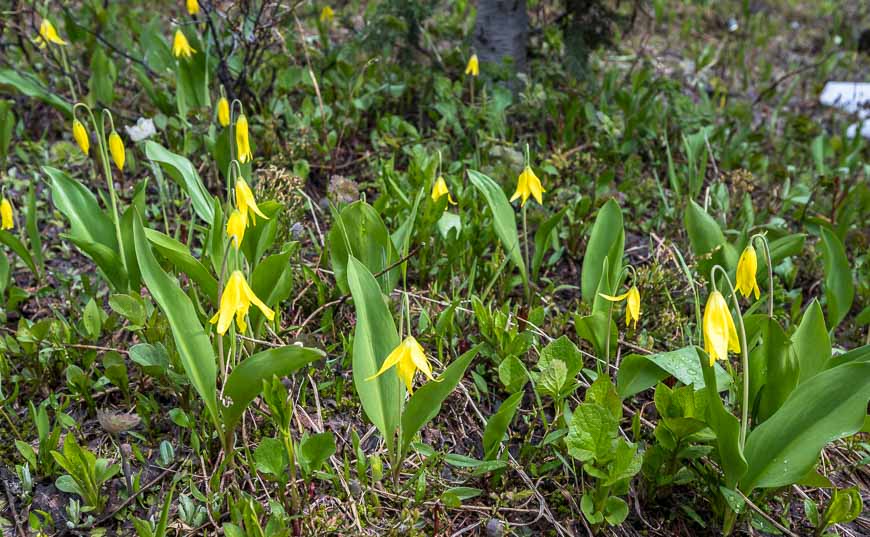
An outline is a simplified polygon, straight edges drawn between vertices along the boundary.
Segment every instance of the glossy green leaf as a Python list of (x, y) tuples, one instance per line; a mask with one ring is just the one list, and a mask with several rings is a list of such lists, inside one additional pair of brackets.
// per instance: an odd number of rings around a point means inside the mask
[(523, 280), (527, 282), (527, 274), (524, 260), (518, 237), (516, 220), (513, 208), (503, 190), (493, 179), (475, 170), (467, 170), (468, 176), (472, 183), (484, 196), (493, 214), (493, 223), (495, 231), (502, 243), (506, 253), (514, 264), (519, 268)]
[(193, 208), (197, 215), (205, 222), (212, 222), (214, 215), (212, 204), (212, 198), (205, 187), (195, 167), (186, 157), (173, 153), (154, 141), (148, 139), (144, 144), (144, 151), (147, 158), (160, 164), (169, 176), (173, 178), (190, 197)]
[[(623, 358), (617, 373), (617, 387), (620, 397), (625, 398), (657, 385), (655, 384), (671, 375), (685, 385), (693, 385), (697, 391), (705, 387), (704, 372), (698, 359), (695, 347), (689, 346), (677, 350), (649, 355), (631, 354)], [(728, 374), (717, 362), (714, 367), (716, 381), (718, 391), (726, 390), (729, 386), (731, 381)]]
[(799, 383), (804, 382), (825, 368), (832, 355), (831, 343), (820, 303), (814, 299), (807, 308), (798, 327), (792, 337), (793, 345), (799, 366)]
[(805, 476), (815, 464), (822, 449), (831, 441), (856, 433), (863, 425), (870, 393), (870, 362), (857, 362), (842, 365), (819, 373), (797, 387), (777, 412), (766, 421), (754, 429), (748, 437), (745, 452), (748, 470), (741, 480), (741, 490), (748, 494), (753, 488), (768, 488), (790, 485)]
[(701, 273), (704, 277), (709, 277), (710, 271), (714, 265), (721, 265), (727, 270), (733, 269), (736, 265), (738, 257), (737, 253), (733, 246), (727, 242), (723, 233), (717, 222), (702, 207), (691, 199), (686, 208), (684, 216), (684, 224), (687, 230), (691, 245)]
[(607, 289), (606, 293), (611, 294), (615, 293), (618, 284), (617, 279), (621, 271), (625, 237), (623, 223), (623, 217), (621, 209), (615, 200), (610, 199), (600, 209), (592, 228), (583, 261), (581, 276), (581, 292), (583, 301), (590, 305), (594, 304), (601, 289)]
[(110, 217), (102, 210), (93, 194), (77, 181), (69, 177), (65, 172), (45, 165), (42, 170), (50, 178), (53, 205), (70, 221), (71, 235), (80, 240), (100, 244), (114, 251), (118, 249), (114, 226)]
[[(293, 282), (293, 275), (295, 268), (290, 265), (291, 251), (281, 253), (270, 256), (259, 263), (253, 271), (251, 277), (251, 287), (255, 294), (268, 306), (274, 308), (284, 300), (288, 298), (292, 290)], [(256, 333), (264, 319), (258, 309), (252, 309), (249, 314)]]
[(740, 445), (740, 424), (737, 418), (726, 409), (716, 388), (715, 371), (709, 364), (709, 358), (703, 350), (697, 349), (698, 358), (704, 374), (705, 386), (708, 396), (708, 401), (706, 421), (708, 425), (715, 433), (720, 465), (725, 475), (725, 486), (730, 489), (735, 489), (739, 481), (747, 471), (747, 463)]
[(382, 364), (391, 351), (399, 344), (399, 337), (393, 319), (379, 285), (366, 266), (353, 256), (349, 256), (347, 267), (347, 280), (354, 302), (356, 317), (353, 346), (353, 376), (356, 389), (366, 415), (382, 434), (387, 445), (391, 449), (400, 418), (400, 410), (403, 403), (405, 388), (395, 371), (391, 370), (371, 380), (367, 380), (378, 372)]
[(145, 229), (146, 238), (160, 254), (174, 265), (176, 269), (185, 273), (201, 287), (203, 291), (213, 304), (217, 305), (218, 295), (218, 282), (201, 262), (191, 255), (188, 248), (182, 243), (158, 231), (150, 229)]
[(852, 304), (854, 297), (854, 286), (849, 262), (843, 244), (833, 231), (826, 227), (820, 227), (821, 240), (820, 245), (822, 250), (825, 276), (825, 294), (827, 305), (827, 319), (830, 330), (834, 330), (846, 316)]
[[(378, 274), (400, 259), (383, 221), (375, 209), (363, 201), (357, 201), (344, 208), (337, 216), (328, 236), (331, 261), (337, 284), (344, 294), (348, 292), (349, 254), (361, 262), (371, 274)], [(398, 282), (399, 268), (398, 267), (376, 277), (382, 293), (389, 294)]]
[(752, 356), (753, 360), (763, 360), (765, 364), (765, 383), (761, 391), (756, 419), (759, 423), (770, 417), (784, 402), (797, 384), (799, 375), (799, 365), (790, 340), (778, 323), (773, 319), (768, 319), (762, 331), (763, 342), (758, 350)]

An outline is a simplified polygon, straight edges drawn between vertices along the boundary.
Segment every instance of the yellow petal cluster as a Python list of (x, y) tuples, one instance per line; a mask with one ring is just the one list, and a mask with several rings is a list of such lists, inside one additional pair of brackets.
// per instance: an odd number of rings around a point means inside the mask
[(444, 176), (439, 176), (435, 182), (432, 189), (431, 194), (431, 198), (433, 202), (437, 202), (440, 198), (446, 195), (450, 204), (456, 205), (456, 203), (453, 199), (449, 192), (446, 182), (443, 177)]
[(264, 219), (269, 219), (258, 207), (255, 199), (253, 193), (244, 178), (240, 177), (236, 180), (235, 187), (236, 205), (246, 223), (249, 216), (252, 223), (256, 223), (256, 214)]
[(512, 202), (521, 197), (521, 205), (525, 205), (529, 197), (534, 197), (537, 202), (542, 205), (542, 193), (545, 192), (539, 179), (532, 170), (530, 166), (526, 166), (518, 177), (517, 188), (510, 200)]
[(430, 380), (435, 381), (432, 374), (432, 370), (428, 360), (422, 347), (413, 336), (408, 336), (390, 353), (384, 361), (379, 371), (374, 375), (365, 380), (371, 381), (385, 372), (394, 366), (397, 366), (397, 375), (405, 384), (409, 393), (413, 393), (413, 387), (414, 375), (418, 369)]
[(232, 238), (234, 247), (238, 250), (242, 242), (247, 224), (247, 218), (236, 208), (230, 215), (227, 222), (226, 229), (227, 235)]
[(113, 130), (108, 139), (109, 151), (114, 162), (119, 171), (123, 171), (125, 160), (125, 150), (124, 145), (120, 136), (117, 132)]
[(636, 328), (640, 315), (640, 296), (639, 291), (636, 286), (632, 286), (626, 293), (615, 296), (599, 293), (601, 297), (612, 302), (619, 302), (627, 299), (626, 310), (626, 315), (625, 319), (627, 328), (629, 326), (631, 321), (634, 321), (634, 328)]
[(230, 124), (230, 108), (229, 103), (226, 97), (221, 97), (218, 102), (217, 107), (218, 116), (218, 120), (221, 126), (226, 127)]
[(0, 229), (5, 230), (10, 230), (14, 228), (14, 224), (13, 209), (12, 205), (8, 199), (4, 197), (0, 203)]
[(743, 251), (739, 259), (736, 278), (736, 288), (746, 299), (753, 293), (756, 300), (760, 297), (760, 289), (757, 282), (756, 275), (758, 266), (757, 253), (753, 247), (749, 245)]
[(334, 19), (334, 11), (332, 7), (327, 5), (323, 7), (320, 16), (320, 22), (326, 24), (331, 24)]
[(716, 360), (727, 360), (727, 354), (729, 350), (736, 353), (740, 353), (740, 344), (736, 329), (731, 313), (723, 296), (719, 291), (713, 291), (708, 298), (703, 315), (703, 330), (705, 350), (709, 356), (711, 367)]
[(245, 332), (247, 327), (245, 318), (252, 303), (256, 306), (269, 321), (273, 320), (275, 313), (258, 298), (249, 286), (242, 271), (235, 270), (230, 276), (221, 296), (219, 311), (211, 318), (210, 322), (217, 325), (217, 330), (220, 335), (225, 334), (232, 322), (234, 315), (239, 332)]
[(239, 162), (244, 163), (252, 160), (252, 154), (249, 141), (248, 126), (248, 122), (245, 115), (241, 113), (236, 122), (235, 133)]
[(469, 59), (465, 71), (465, 75), (470, 75), (475, 77), (479, 76), (479, 61), (477, 55), (473, 54)]
[(39, 36), (37, 41), (40, 46), (44, 46), (45, 43), (52, 43), (63, 46), (68, 44), (59, 35), (53, 24), (47, 19), (43, 19), (39, 29)]
[(186, 0), (186, 7), (188, 12), (191, 16), (195, 15), (199, 12), (200, 8), (198, 0)]
[(89, 137), (86, 129), (82, 122), (77, 119), (74, 119), (72, 130), (73, 137), (85, 155), (89, 155)]
[(185, 58), (190, 58), (196, 51), (192, 47), (184, 34), (181, 30), (176, 30), (173, 41), (172, 51), (174, 56), (178, 58), (184, 57)]

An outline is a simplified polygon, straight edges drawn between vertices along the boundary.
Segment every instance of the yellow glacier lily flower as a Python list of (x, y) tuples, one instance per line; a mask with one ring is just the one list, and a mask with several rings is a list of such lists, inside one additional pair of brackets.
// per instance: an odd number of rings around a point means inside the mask
[(213, 324), (217, 324), (217, 330), (220, 335), (225, 334), (232, 322), (233, 316), (235, 316), (237, 328), (244, 333), (247, 327), (245, 318), (252, 303), (256, 306), (269, 321), (273, 320), (276, 313), (257, 297), (249, 286), (242, 271), (236, 270), (230, 276), (221, 296), (219, 311), (209, 320)]
[(465, 71), (465, 75), (470, 75), (475, 77), (479, 76), (479, 61), (477, 55), (473, 54), (469, 59)]
[(431, 194), (431, 199), (436, 202), (445, 195), (448, 197), (448, 202), (456, 206), (456, 204), (449, 192), (446, 182), (443, 177), (444, 176), (439, 176), (435, 182), (432, 189)]
[(516, 191), (510, 199), (511, 202), (521, 197), (521, 205), (524, 205), (530, 196), (533, 196), (538, 203), (542, 205), (542, 193), (545, 192), (539, 179), (532, 170), (530, 166), (526, 166), (519, 176), (518, 179)]
[(221, 126), (226, 127), (230, 124), (230, 109), (228, 100), (224, 97), (221, 97), (218, 102), (217, 107), (218, 116), (218, 120)]
[(125, 160), (125, 149), (121, 138), (117, 132), (113, 130), (108, 139), (108, 143), (111, 156), (119, 171), (123, 171)]
[(227, 222), (226, 229), (227, 235), (233, 239), (233, 244), (237, 251), (239, 249), (243, 239), (247, 223), (246, 217), (236, 208), (230, 215)]
[(241, 113), (236, 122), (235, 132), (239, 162), (244, 163), (252, 160), (252, 154), (249, 141), (248, 132), (248, 122), (245, 115)]
[(640, 315), (640, 295), (636, 286), (632, 286), (626, 293), (617, 296), (613, 296), (602, 293), (598, 294), (605, 299), (612, 302), (619, 302), (627, 299), (625, 324), (628, 327), (631, 321), (634, 321), (634, 328), (636, 328)]
[(43, 46), (46, 42), (64, 46), (68, 43), (62, 39), (57, 32), (53, 24), (47, 19), (43, 19), (39, 29), (39, 38), (38, 42)]
[(82, 122), (77, 119), (74, 119), (72, 130), (73, 137), (85, 155), (89, 155), (89, 137), (86, 129)]
[(322, 10), (320, 14), (320, 22), (326, 24), (331, 24), (334, 19), (334, 11), (331, 6), (327, 5)]
[(11, 202), (5, 196), (0, 203), (0, 229), (5, 230), (10, 230), (14, 228), (13, 208)]
[[(268, 218), (258, 207), (252, 191), (245, 180), (240, 176), (236, 181), (235, 187), (236, 205), (242, 216), (247, 221), (249, 215), (252, 223), (256, 223), (256, 219), (255, 214), (263, 218), (268, 220)], [(249, 214), (249, 208), (251, 212)]]
[(198, 0), (186, 0), (186, 7), (188, 12), (191, 16), (195, 15), (199, 12), (200, 8)]
[(703, 319), (703, 329), (705, 349), (709, 356), (711, 367), (716, 360), (727, 360), (728, 351), (740, 353), (740, 345), (732, 315), (722, 294), (718, 291), (714, 291), (710, 295), (706, 304)]
[(760, 289), (757, 282), (756, 276), (758, 265), (757, 254), (752, 245), (748, 245), (743, 251), (739, 259), (736, 277), (736, 288), (746, 299), (754, 293), (756, 301), (760, 296)]
[(384, 361), (378, 373), (366, 379), (367, 381), (371, 381), (385, 372), (394, 366), (397, 366), (397, 373), (400, 378), (405, 384), (409, 393), (413, 393), (413, 383), (416, 370), (420, 370), (429, 380), (436, 381), (432, 374), (432, 370), (428, 360), (422, 347), (413, 336), (408, 336), (390, 353)]
[(189, 58), (197, 51), (192, 48), (184, 33), (180, 30), (176, 30), (173, 41), (172, 51), (174, 56), (178, 58), (184, 57), (185, 58)]

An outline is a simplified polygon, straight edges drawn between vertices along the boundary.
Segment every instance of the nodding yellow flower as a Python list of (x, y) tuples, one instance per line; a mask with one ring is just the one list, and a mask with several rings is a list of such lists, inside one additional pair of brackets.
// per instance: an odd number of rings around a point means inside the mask
[(443, 177), (444, 176), (439, 176), (435, 182), (432, 189), (431, 194), (431, 199), (436, 203), (442, 196), (446, 195), (450, 204), (456, 205), (456, 203), (453, 199), (449, 192), (446, 182)]
[(760, 296), (760, 289), (757, 282), (756, 276), (758, 265), (757, 254), (753, 246), (749, 245), (743, 251), (739, 259), (736, 277), (736, 288), (746, 299), (754, 293), (756, 301)]
[(241, 114), (236, 121), (235, 133), (238, 155), (238, 159), (242, 164), (252, 160), (252, 154), (249, 141), (248, 132), (248, 122), (245, 114)]
[(74, 119), (72, 130), (73, 137), (85, 155), (89, 155), (89, 137), (86, 129), (82, 122), (77, 119)]
[(4, 197), (0, 203), (0, 229), (5, 230), (10, 230), (14, 228), (14, 224), (13, 209), (12, 205), (8, 199)]
[(521, 197), (521, 205), (524, 205), (530, 196), (533, 196), (538, 203), (542, 205), (542, 193), (546, 192), (543, 188), (540, 181), (528, 164), (518, 177), (517, 187), (515, 192), (510, 199), (511, 202)]
[(174, 56), (178, 58), (184, 57), (185, 58), (189, 58), (197, 51), (192, 48), (184, 33), (180, 30), (176, 30), (174, 37), (172, 51)]
[(226, 127), (230, 124), (230, 108), (228, 100), (224, 97), (221, 97), (218, 102), (217, 106), (218, 116), (218, 120), (221, 126)]
[(736, 353), (740, 353), (740, 344), (732, 316), (724, 297), (719, 291), (713, 291), (708, 298), (703, 317), (703, 329), (705, 349), (709, 356), (711, 367), (715, 361), (720, 359), (727, 360), (727, 354), (729, 350)]
[(475, 77), (479, 76), (479, 62), (478, 58), (476, 54), (472, 54), (468, 61), (465, 71), (465, 75), (470, 75)]
[(326, 24), (332, 24), (334, 17), (334, 11), (332, 7), (328, 5), (324, 6), (320, 14), (320, 22)]
[(385, 372), (394, 366), (397, 366), (397, 373), (400, 378), (405, 384), (409, 393), (413, 393), (413, 384), (415, 372), (419, 369), (429, 380), (436, 381), (432, 374), (432, 370), (428, 360), (422, 347), (413, 336), (408, 336), (390, 353), (384, 361), (378, 373), (366, 379), (368, 381), (372, 380)]
[(64, 46), (68, 43), (62, 39), (57, 32), (53, 24), (46, 18), (44, 18), (39, 29), (39, 39), (36, 41), (42, 46), (46, 43), (52, 43)]
[(243, 239), (247, 223), (246, 217), (237, 209), (234, 209), (227, 221), (226, 230), (228, 236), (232, 238), (234, 247), (238, 250)]
[(256, 223), (256, 215), (268, 220), (268, 218), (258, 207), (252, 191), (244, 179), (240, 176), (236, 181), (235, 187), (236, 205), (246, 223), (249, 215), (252, 223)]
[(186, 7), (190, 16), (195, 15), (199, 12), (200, 8), (199, 4), (197, 0), (186, 0)]
[(637, 287), (633, 285), (626, 293), (617, 296), (613, 296), (601, 293), (599, 295), (609, 301), (614, 302), (619, 302), (627, 299), (626, 311), (626, 315), (625, 319), (627, 328), (629, 326), (631, 321), (634, 321), (634, 328), (636, 328), (640, 315), (640, 295)]
[(257, 297), (249, 286), (242, 271), (236, 270), (230, 276), (221, 296), (219, 311), (209, 320), (213, 324), (217, 324), (217, 330), (220, 335), (225, 334), (232, 322), (233, 316), (235, 316), (237, 328), (244, 333), (247, 327), (245, 319), (251, 304), (255, 305), (269, 321), (274, 319), (275, 312), (267, 306)]
[(117, 132), (113, 130), (109, 137), (108, 142), (110, 152), (113, 160), (120, 172), (123, 171), (125, 160), (125, 149), (121, 138)]

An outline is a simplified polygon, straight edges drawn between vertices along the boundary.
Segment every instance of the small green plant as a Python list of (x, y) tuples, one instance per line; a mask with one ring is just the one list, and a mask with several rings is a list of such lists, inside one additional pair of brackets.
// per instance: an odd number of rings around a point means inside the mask
[(84, 511), (102, 512), (108, 499), (103, 493), (102, 486), (121, 470), (117, 464), (111, 464), (109, 460), (97, 457), (86, 448), (79, 445), (69, 432), (64, 439), (62, 451), (51, 451), (52, 455), (57, 463), (67, 474), (60, 476), (56, 481), (57, 488), (65, 492), (79, 495), (85, 503)]
[(863, 502), (858, 487), (850, 487), (843, 489), (834, 489), (827, 506), (821, 516), (815, 502), (808, 498), (804, 500), (804, 510), (808, 519), (815, 527), (815, 537), (835, 537), (837, 533), (825, 531), (834, 525), (851, 522), (859, 516), (863, 510)]

